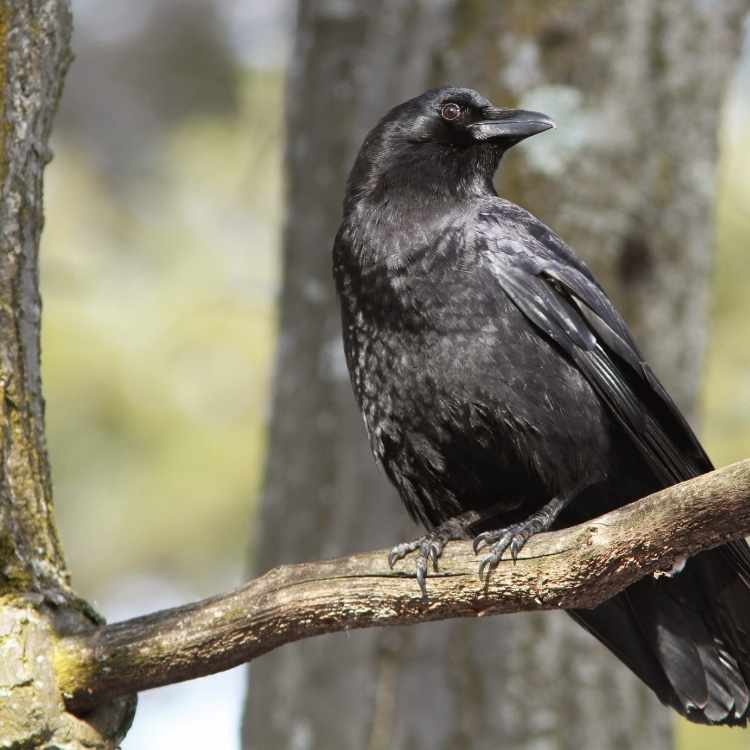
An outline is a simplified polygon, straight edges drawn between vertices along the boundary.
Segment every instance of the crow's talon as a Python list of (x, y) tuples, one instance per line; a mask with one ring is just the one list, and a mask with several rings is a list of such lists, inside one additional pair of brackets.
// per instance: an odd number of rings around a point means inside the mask
[(437, 573), (438, 567), (438, 560), (445, 546), (445, 541), (428, 534), (421, 538), (413, 541), (399, 544), (392, 549), (388, 556), (388, 563), (391, 570), (397, 561), (402, 559), (412, 552), (419, 551), (419, 556), (418, 560), (424, 560), (426, 565), (427, 561), (431, 561), (434, 569)]
[(417, 552), (416, 567), (416, 578), (424, 597), (426, 597), (426, 580), (430, 562), (435, 573), (439, 572), (439, 560), (448, 541), (467, 538), (469, 536), (466, 530), (467, 525), (475, 520), (476, 514), (472, 511), (462, 516), (451, 519), (419, 539), (399, 544), (393, 547), (388, 556), (388, 563), (391, 570), (397, 561), (402, 559), (412, 552)]
[(498, 561), (493, 560), (493, 555), (486, 555), (481, 561), (479, 567), (479, 575), (480, 581), (486, 580), (484, 576), (484, 572), (486, 567), (491, 566), (487, 573), (487, 575), (498, 565)]
[(519, 541), (519, 537), (514, 537), (510, 545), (511, 556), (515, 565), (517, 561), (518, 553), (519, 553), (525, 541)]
[(503, 529), (484, 532), (476, 536), (472, 544), (476, 554), (484, 546), (489, 547), (489, 553), (481, 560), (479, 568), (479, 580), (486, 580), (484, 574), (486, 569), (487, 576), (496, 568), (506, 550), (509, 550), (512, 561), (516, 563), (520, 552), (530, 537), (540, 531), (546, 530), (543, 517), (533, 516), (526, 521)]
[(388, 561), (389, 567), (391, 570), (397, 561), (402, 559), (412, 552), (419, 548), (421, 540), (416, 540), (414, 541), (402, 543), (394, 546), (388, 556)]
[(488, 546), (491, 542), (495, 540), (495, 532), (483, 532), (477, 535), (474, 539), (472, 544), (474, 553), (477, 554), (480, 549), (484, 546)]
[(416, 578), (424, 598), (427, 595), (426, 586), (427, 562), (425, 557), (421, 556), (417, 558), (416, 565)]
[(433, 542), (428, 545), (428, 551), (429, 557), (433, 565), (434, 572), (438, 572), (438, 560), (442, 550), (438, 545)]
[(447, 541), (436, 530), (416, 540), (399, 544), (394, 547), (388, 556), (388, 563), (391, 570), (397, 561), (402, 559), (412, 552), (418, 553), (415, 565), (417, 581), (424, 597), (426, 597), (426, 579), (430, 562), (434, 571), (438, 573), (438, 562)]

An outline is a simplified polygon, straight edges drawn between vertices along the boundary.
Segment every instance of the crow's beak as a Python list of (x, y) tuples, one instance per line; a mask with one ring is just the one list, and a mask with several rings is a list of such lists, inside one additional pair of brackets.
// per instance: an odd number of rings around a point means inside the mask
[(471, 124), (468, 128), (475, 141), (496, 141), (506, 143), (511, 145), (529, 137), (555, 127), (554, 123), (546, 114), (518, 109), (508, 109), (489, 107), (483, 111), (485, 119)]

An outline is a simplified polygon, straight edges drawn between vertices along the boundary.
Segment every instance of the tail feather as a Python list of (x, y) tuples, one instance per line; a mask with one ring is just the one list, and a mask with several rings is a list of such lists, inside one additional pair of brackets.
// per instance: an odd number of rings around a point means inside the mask
[(675, 706), (677, 698), (650, 644), (641, 634), (630, 611), (627, 594), (623, 593), (614, 597), (593, 610), (567, 610), (568, 614), (580, 625), (599, 640), (638, 676), (644, 682), (652, 688), (662, 702)]
[(737, 563), (741, 560), (750, 561), (750, 552), (744, 542), (702, 553), (690, 560), (681, 574), (673, 578), (645, 578), (594, 610), (574, 610), (569, 614), (601, 641), (650, 686), (661, 700), (692, 721), (708, 724), (746, 725), (750, 703), (750, 587)]
[(700, 654), (702, 663), (705, 670), (708, 689), (709, 698), (702, 710), (707, 718), (714, 723), (730, 722), (737, 720), (744, 724), (750, 698), (750, 693), (738, 663), (731, 654), (718, 644), (713, 644), (713, 648), (701, 649)]

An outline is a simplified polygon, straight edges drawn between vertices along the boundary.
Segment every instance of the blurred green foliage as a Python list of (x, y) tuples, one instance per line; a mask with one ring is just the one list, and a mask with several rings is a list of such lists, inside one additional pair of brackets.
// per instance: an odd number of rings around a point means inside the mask
[(158, 571), (160, 575), (188, 576), (209, 589), (218, 568), (232, 566), (238, 573), (246, 552), (248, 522), (262, 462), (275, 325), (274, 298), (278, 275), (278, 230), (280, 225), (281, 75), (252, 73), (244, 81), (240, 111), (235, 115), (186, 119), (166, 135), (152, 176), (126, 189), (112, 187), (80, 149), (60, 142), (46, 184), (47, 229), (43, 240), (43, 373), (47, 405), (48, 436), (57, 505), (64, 545), (77, 588), (92, 596), (111, 577)]
[(713, 318), (709, 341), (705, 386), (702, 434), (714, 462), (721, 465), (750, 456), (750, 296), (747, 289), (750, 276), (750, 122), (742, 132), (724, 138), (717, 205), (717, 227), (718, 237), (713, 296)]

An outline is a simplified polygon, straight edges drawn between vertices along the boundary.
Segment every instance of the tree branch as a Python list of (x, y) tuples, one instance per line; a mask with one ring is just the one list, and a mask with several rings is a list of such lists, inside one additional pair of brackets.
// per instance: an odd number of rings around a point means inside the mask
[(315, 635), (356, 628), (407, 624), (458, 617), (472, 617), (529, 610), (594, 607), (646, 575), (669, 569), (680, 558), (750, 534), (750, 463), (748, 459), (654, 494), (585, 524), (531, 538), (516, 563), (502, 561), (486, 585), (477, 578), (478, 560), (467, 541), (448, 545), (440, 562), (440, 571), (428, 577), (428, 598), (422, 598), (413, 576), (413, 560), (407, 559), (389, 571), (384, 550), (339, 559), (279, 567), (227, 594), (59, 639), (55, 659), (58, 681), (70, 709), (81, 711), (117, 696), (218, 672), (251, 660), (282, 645)]

